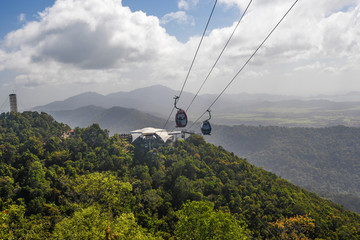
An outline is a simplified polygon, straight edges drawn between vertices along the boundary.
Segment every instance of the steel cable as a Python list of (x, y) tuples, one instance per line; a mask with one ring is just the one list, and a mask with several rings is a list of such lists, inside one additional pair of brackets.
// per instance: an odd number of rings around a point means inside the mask
[(217, 101), (221, 96), (233, 82), (242, 71), (245, 67), (251, 60), (256, 54), (258, 51), (264, 44), (276, 29), (285, 18), (288, 14), (293, 8), (299, 0), (296, 0), (287, 11), (275, 26), (266, 37), (262, 42), (256, 49), (253, 53), (243, 65), (240, 69), (230, 81), (222, 91), (210, 105), (204, 113), (199, 117), (197, 119), (190, 127), (189, 129), (191, 129), (205, 114)]

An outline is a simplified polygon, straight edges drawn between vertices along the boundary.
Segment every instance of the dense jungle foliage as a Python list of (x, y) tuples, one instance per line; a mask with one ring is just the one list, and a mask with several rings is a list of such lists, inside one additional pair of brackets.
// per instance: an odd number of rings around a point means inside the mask
[(116, 135), (110, 137), (108, 131), (100, 128), (97, 123), (85, 128), (75, 128), (75, 135), (69, 135), (69, 126), (55, 122), (52, 117), (44, 113), (26, 112), (20, 114), (12, 114), (4, 113), (0, 115), (0, 239), (348, 239), (360, 239), (360, 216), (316, 195), (300, 188), (273, 174), (251, 165), (247, 161), (204, 141), (202, 137), (194, 135), (184, 141), (178, 140), (172, 145), (159, 146), (157, 151), (147, 151), (140, 142), (135, 147), (125, 140)]

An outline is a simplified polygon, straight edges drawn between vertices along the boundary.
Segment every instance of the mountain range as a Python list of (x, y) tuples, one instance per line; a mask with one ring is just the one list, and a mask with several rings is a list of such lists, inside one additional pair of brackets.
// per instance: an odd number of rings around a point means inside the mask
[[(309, 98), (263, 94), (252, 94), (243, 93), (239, 94), (224, 94), (213, 106), (210, 110), (212, 111), (212, 121), (217, 124), (234, 125), (246, 124), (247, 125), (266, 125), (316, 127), (334, 126), (339, 124), (349, 126), (360, 126), (360, 94), (356, 93), (350, 93), (346, 95), (307, 97)], [(107, 109), (114, 107), (118, 107), (134, 109), (162, 118), (167, 119), (173, 107), (174, 101), (173, 97), (179, 93), (169, 88), (160, 85), (156, 85), (127, 92), (123, 92), (113, 93), (105, 96), (94, 92), (88, 92), (71, 97), (62, 101), (53, 102), (42, 106), (38, 106), (32, 109), (36, 111), (53, 112), (67, 110), (72, 110), (90, 105)], [(194, 94), (187, 92), (183, 92), (177, 106), (187, 111), (190, 121), (196, 119), (207, 110), (217, 96), (213, 94), (198, 95), (193, 104), (189, 105), (194, 98)], [(352, 99), (351, 103), (342, 100)]]

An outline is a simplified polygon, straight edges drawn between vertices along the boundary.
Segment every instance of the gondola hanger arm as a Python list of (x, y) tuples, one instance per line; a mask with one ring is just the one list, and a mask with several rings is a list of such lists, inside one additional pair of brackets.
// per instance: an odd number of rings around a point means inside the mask
[(207, 120), (208, 122), (211, 118), (211, 110), (208, 109), (207, 111), (209, 114), (209, 118)]
[(174, 101), (175, 99), (174, 106), (177, 110), (179, 110), (181, 109), (176, 106), (177, 104), (177, 102), (179, 98), (179, 96), (174, 96)]

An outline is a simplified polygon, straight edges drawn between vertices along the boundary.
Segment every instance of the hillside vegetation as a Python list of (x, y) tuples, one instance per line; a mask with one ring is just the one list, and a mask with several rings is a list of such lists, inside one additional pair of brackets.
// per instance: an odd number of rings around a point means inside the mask
[(290, 128), (270, 126), (246, 126), (243, 125), (231, 127), (219, 126), (214, 127), (214, 134), (207, 139), (215, 144), (222, 144), (227, 150), (232, 151), (239, 156), (245, 157), (252, 163), (285, 178), (298, 185), (322, 194), (327, 197), (331, 198), (353, 210), (360, 213), (360, 128), (339, 126), (323, 128)]
[(0, 114), (0, 239), (360, 239), (360, 215), (345, 210), (340, 206), (319, 197), (249, 163), (222, 148), (208, 143), (200, 136), (194, 135), (184, 141), (177, 141), (171, 146), (160, 146), (157, 151), (147, 151), (139, 145), (135, 147), (116, 135), (109, 137), (108, 131), (94, 124), (86, 128), (76, 128), (74, 136), (63, 135), (71, 129), (66, 125), (57, 123), (50, 115), (33, 112), (25, 112), (21, 114)]
[[(281, 176), (295, 184), (303, 187), (344, 206), (348, 209), (360, 213), (360, 181), (359, 174), (360, 170), (359, 159), (360, 128), (340, 126), (318, 128), (300, 127), (254, 126), (247, 125), (227, 126), (213, 124), (213, 135), (205, 137), (207, 141), (216, 145), (220, 145), (239, 156), (247, 158), (249, 162)], [(119, 133), (124, 133), (147, 126), (162, 128), (165, 120), (136, 110), (117, 107), (108, 109), (92, 106), (87, 106), (76, 110), (56, 111), (51, 113), (56, 120), (74, 126), (86, 127), (95, 122), (99, 123), (101, 127), (109, 130), (110, 134)], [(324, 107), (333, 107), (339, 110), (343, 109), (342, 102), (336, 105), (328, 104), (328, 102), (316, 101)], [(285, 108), (294, 103), (290, 103), (284, 105)], [(308, 113), (319, 120), (313, 113)], [(289, 112), (284, 111), (287, 115), (292, 116)], [(194, 129), (200, 131), (199, 125)], [(310, 107), (310, 103), (303, 107)], [(175, 125), (171, 122), (167, 126)]]

